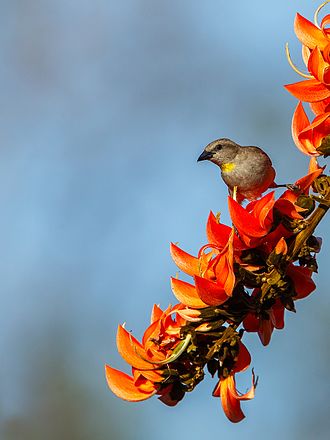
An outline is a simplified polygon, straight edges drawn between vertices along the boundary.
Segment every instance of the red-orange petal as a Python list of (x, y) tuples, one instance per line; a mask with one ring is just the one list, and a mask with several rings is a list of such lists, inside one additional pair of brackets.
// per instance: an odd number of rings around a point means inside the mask
[(300, 101), (297, 106), (293, 115), (291, 128), (292, 134), (293, 139), (295, 144), (299, 150), (308, 155), (314, 153), (318, 154), (316, 151), (315, 147), (309, 143), (304, 142), (303, 144), (299, 138), (299, 134), (307, 127), (308, 127), (310, 123), (306, 113), (303, 106)]
[(113, 368), (108, 365), (105, 366), (106, 378), (109, 387), (114, 394), (120, 398), (127, 401), (136, 402), (145, 400), (149, 398), (157, 392), (156, 386), (154, 386), (154, 389), (148, 393), (141, 391), (135, 386), (133, 378), (122, 372)]
[(319, 166), (316, 156), (315, 158), (314, 156), (310, 158), (309, 166), (308, 170), (308, 174), (309, 174), (322, 168), (322, 172), (323, 170), (323, 168)]
[(290, 200), (287, 198), (291, 196), (292, 191), (288, 190), (283, 193), (283, 195), (276, 202), (275, 206), (278, 211), (283, 215), (285, 215), (293, 219), (303, 219), (302, 215), (300, 215), (298, 211), (302, 212), (306, 210), (295, 205), (293, 204), (297, 200), (297, 196), (294, 196), (296, 200)]
[(160, 332), (161, 326), (161, 322), (160, 320), (156, 320), (151, 324), (149, 326), (145, 331), (142, 340), (142, 345), (146, 351), (149, 347), (147, 345), (148, 342), (153, 339), (157, 339), (158, 336)]
[(233, 396), (230, 390), (232, 382), (234, 382), (234, 377), (231, 375), (226, 378), (222, 378), (220, 381), (220, 394), (222, 406), (225, 414), (230, 421), (234, 423), (238, 423), (246, 417), (241, 409), (240, 401)]
[(144, 348), (136, 338), (122, 326), (120, 325), (117, 332), (117, 346), (119, 354), (121, 355), (126, 362), (137, 369), (141, 370), (148, 369), (152, 369), (153, 365), (144, 360), (148, 358), (147, 353)]
[(249, 237), (257, 238), (265, 236), (267, 232), (260, 224), (259, 220), (251, 214), (232, 198), (228, 197), (229, 212), (232, 220), (239, 233), (243, 233)]
[(265, 347), (269, 344), (274, 327), (273, 323), (272, 323), (271, 319), (262, 319), (261, 317), (259, 325), (258, 334), (261, 342)]
[(269, 313), (270, 315), (271, 320), (273, 324), (276, 329), (283, 329), (284, 327), (284, 315), (285, 309), (279, 299), (277, 299), (277, 301), (270, 311)]
[[(227, 245), (229, 237), (232, 231), (232, 228), (224, 224), (218, 222), (214, 214), (211, 211), (207, 223), (207, 227), (206, 231), (208, 240), (209, 243), (217, 246), (222, 249)], [(234, 235), (233, 240), (233, 246), (235, 250), (242, 250), (248, 247), (241, 241), (237, 235)]]
[(250, 365), (251, 361), (251, 356), (248, 350), (244, 344), (240, 341), (239, 346), (239, 352), (237, 360), (234, 367), (232, 371), (236, 373), (245, 371)]
[(163, 310), (159, 307), (159, 305), (154, 304), (151, 315), (151, 320), (150, 318), (151, 324), (160, 319), (163, 314)]
[(185, 305), (192, 308), (203, 308), (207, 307), (207, 304), (203, 302), (197, 293), (195, 286), (192, 285), (186, 282), (172, 277), (171, 280), (171, 286), (173, 293), (180, 302)]
[(310, 187), (316, 178), (321, 175), (324, 169), (325, 168), (318, 168), (318, 169), (297, 180), (295, 183), (295, 185), (299, 187), (304, 193), (307, 193)]
[[(330, 112), (329, 112), (316, 116), (312, 123), (307, 127), (299, 134), (299, 138), (301, 142), (310, 142), (315, 149), (319, 147), (323, 139), (324, 138), (329, 135), (330, 131)], [(316, 155), (321, 154), (316, 151)]]
[(215, 272), (218, 285), (219, 284), (223, 287), (228, 297), (232, 295), (236, 280), (234, 270), (234, 256), (232, 244), (232, 240), (233, 234), (232, 235), (228, 242), (228, 249), (223, 254), (218, 257), (218, 261), (215, 267)]
[(309, 104), (311, 109), (315, 115), (323, 114), (324, 113), (330, 111), (330, 100), (329, 98), (322, 101), (311, 103)]
[(206, 304), (214, 306), (219, 305), (224, 303), (228, 298), (223, 285), (206, 279), (195, 275), (194, 279), (197, 293), (201, 300)]
[(324, 17), (322, 20), (320, 25), (321, 29), (324, 29), (326, 25), (330, 24), (330, 14), (329, 14), (325, 16)]
[(191, 276), (199, 274), (200, 270), (200, 263), (199, 259), (193, 256), (182, 250), (177, 246), (171, 242), (170, 249), (171, 255), (173, 260), (179, 269)]
[[(143, 370), (143, 371), (132, 368), (133, 372), (133, 379), (135, 384), (140, 390), (145, 392), (150, 389), (150, 384), (147, 383), (146, 380), (153, 382), (151, 383), (158, 382), (162, 382), (164, 379), (163, 375), (160, 372), (160, 370)], [(144, 382), (143, 386), (140, 386), (142, 382), (143, 380)]]
[(316, 80), (310, 79), (312, 80), (306, 80), (291, 84), (283, 86), (294, 96), (301, 101), (310, 102), (314, 102), (321, 101), (330, 97), (330, 90), (323, 84)]
[(323, 83), (325, 83), (324, 76), (325, 73), (330, 64), (326, 63), (320, 50), (319, 47), (315, 47), (312, 51), (308, 61), (308, 69), (313, 76), (319, 81)]
[(287, 269), (287, 274), (293, 281), (296, 294), (296, 299), (302, 299), (306, 297), (315, 290), (316, 286), (314, 282), (311, 277), (312, 273), (307, 267), (297, 266), (290, 264)]
[(312, 49), (318, 46), (322, 51), (328, 43), (328, 41), (321, 29), (320, 29), (311, 22), (302, 16), (298, 12), (295, 17), (294, 28), (295, 34), (302, 44)]
[(274, 205), (275, 201), (275, 192), (273, 191), (265, 195), (261, 198), (259, 200), (253, 201), (248, 204), (246, 208), (249, 212), (253, 212), (253, 216), (258, 219), (260, 226), (265, 229), (269, 227), (273, 220), (272, 209)]

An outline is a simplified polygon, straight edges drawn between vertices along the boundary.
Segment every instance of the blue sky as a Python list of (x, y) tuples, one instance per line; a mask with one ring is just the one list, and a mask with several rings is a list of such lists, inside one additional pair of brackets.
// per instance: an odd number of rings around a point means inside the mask
[[(284, 44), (289, 41), (293, 58), (301, 67), (300, 48), (292, 29), (296, 10), (311, 19), (318, 2), (310, 1), (245, 2), (169, 0), (163, 3), (150, 0), (100, 1), (1, 0), (0, 5), (1, 146), (0, 175), (1, 311), (0, 420), (3, 439), (15, 438), (15, 429), (26, 422), (35, 439), (43, 438), (54, 420), (51, 396), (55, 389), (58, 408), (64, 406), (77, 392), (57, 385), (63, 377), (84, 392), (87, 403), (83, 417), (77, 409), (77, 420), (62, 421), (60, 412), (56, 423), (64, 426), (61, 438), (82, 438), (77, 429), (83, 418), (86, 438), (145, 439), (167, 439), (169, 435), (194, 439), (219, 435), (237, 438), (325, 438), (330, 426), (327, 412), (329, 343), (326, 332), (330, 305), (327, 286), (328, 222), (326, 218), (316, 233), (324, 238), (316, 292), (297, 305), (297, 314), (287, 314), (285, 330), (275, 333), (270, 346), (264, 349), (253, 334), (246, 337), (260, 381), (255, 400), (243, 406), (248, 418), (239, 425), (231, 425), (224, 417), (218, 401), (210, 396), (214, 384), (208, 379), (175, 408), (167, 408), (155, 399), (136, 405), (119, 401), (106, 387), (102, 367), (106, 361), (119, 368), (126, 368), (115, 349), (116, 326), (123, 322), (139, 336), (147, 324), (153, 302), (165, 306), (176, 301), (170, 292), (169, 277), (177, 271), (169, 256), (169, 242), (176, 242), (193, 254), (205, 243), (205, 223), (210, 210), (222, 212), (222, 218), (227, 222), (226, 189), (212, 164), (195, 162), (203, 147), (214, 138), (229, 137), (242, 144), (262, 146), (271, 156), (280, 182), (293, 181), (305, 174), (309, 161), (294, 147), (290, 132), (291, 117), (296, 103), (282, 85), (299, 80), (285, 60)], [(247, 375), (241, 385), (243, 391), (251, 381)]]

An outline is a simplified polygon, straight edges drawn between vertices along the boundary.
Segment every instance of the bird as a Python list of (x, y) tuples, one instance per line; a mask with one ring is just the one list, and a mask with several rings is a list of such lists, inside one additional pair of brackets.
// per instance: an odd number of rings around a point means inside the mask
[(245, 199), (251, 201), (258, 198), (269, 188), (274, 188), (278, 186), (274, 181), (276, 174), (269, 156), (260, 148), (256, 146), (242, 146), (227, 138), (220, 138), (208, 144), (198, 158), (197, 161), (201, 161), (208, 160), (219, 166), (221, 170), (221, 176), (228, 188), (230, 195), (237, 191), (237, 201), (241, 202)]

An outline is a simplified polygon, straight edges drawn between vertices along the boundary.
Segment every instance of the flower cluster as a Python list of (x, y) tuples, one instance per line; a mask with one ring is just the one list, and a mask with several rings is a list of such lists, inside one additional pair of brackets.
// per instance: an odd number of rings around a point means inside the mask
[[(209, 214), (206, 229), (207, 243), (201, 247), (196, 256), (188, 254), (176, 244), (171, 244), (171, 255), (178, 268), (185, 274), (183, 279), (176, 277), (171, 278), (171, 287), (178, 304), (163, 311), (156, 304), (153, 308), (150, 323), (140, 343), (124, 326), (118, 326), (117, 345), (119, 353), (132, 368), (131, 376), (106, 365), (106, 376), (109, 387), (119, 397), (128, 401), (141, 401), (155, 395), (165, 404), (174, 406), (203, 379), (206, 371), (218, 379), (212, 396), (220, 398), (223, 409), (230, 421), (239, 423), (244, 417), (240, 401), (253, 399), (257, 382), (253, 370), (251, 390), (242, 395), (236, 388), (235, 375), (249, 367), (251, 362), (250, 353), (242, 341), (245, 332), (255, 332), (264, 346), (269, 344), (274, 329), (283, 329), (285, 311), (295, 311), (295, 302), (307, 296), (316, 289), (312, 276), (317, 270), (316, 254), (320, 251), (321, 239), (314, 236), (314, 230), (327, 211), (330, 203), (330, 179), (317, 163), (316, 156), (328, 154), (330, 130), (330, 31), (325, 27), (330, 21), (330, 16), (326, 16), (318, 27), (298, 14), (295, 23), (296, 33), (303, 45), (303, 57), (310, 74), (306, 81), (286, 86), (288, 90), (302, 101), (309, 103), (316, 116), (311, 124), (300, 101), (295, 112), (292, 126), (293, 138), (298, 148), (311, 157), (307, 174), (291, 185), (276, 198), (274, 190), (242, 207), (234, 194), (228, 197), (228, 207), (232, 225), (222, 224), (219, 215)], [(316, 12), (316, 23), (319, 12), (326, 2)]]
[[(286, 47), (287, 51), (287, 56), (290, 64), (299, 75), (307, 79), (296, 83), (285, 86), (288, 91), (296, 97), (299, 101), (293, 116), (292, 123), (292, 136), (297, 147), (304, 153), (310, 156), (330, 155), (330, 139), (329, 135), (330, 127), (330, 29), (326, 27), (330, 24), (330, 15), (326, 15), (318, 25), (318, 16), (321, 10), (330, 1), (326, 1), (315, 11), (314, 24), (299, 14), (296, 15), (294, 26), (296, 35), (302, 44), (302, 55), (303, 61), (309, 73), (303, 73), (292, 63), (288, 47)], [(303, 107), (303, 102), (309, 103), (310, 108), (314, 114), (314, 118), (311, 123)]]

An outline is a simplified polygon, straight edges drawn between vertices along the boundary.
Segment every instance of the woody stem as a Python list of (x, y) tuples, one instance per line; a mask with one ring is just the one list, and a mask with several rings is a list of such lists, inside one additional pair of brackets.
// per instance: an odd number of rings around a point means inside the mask
[(324, 200), (326, 202), (320, 204), (310, 217), (308, 226), (298, 234), (293, 242), (289, 251), (289, 260), (294, 261), (297, 257), (301, 248), (306, 241), (313, 233), (315, 229), (327, 212), (330, 207), (325, 203), (330, 201), (330, 191), (328, 191), (327, 196)]

